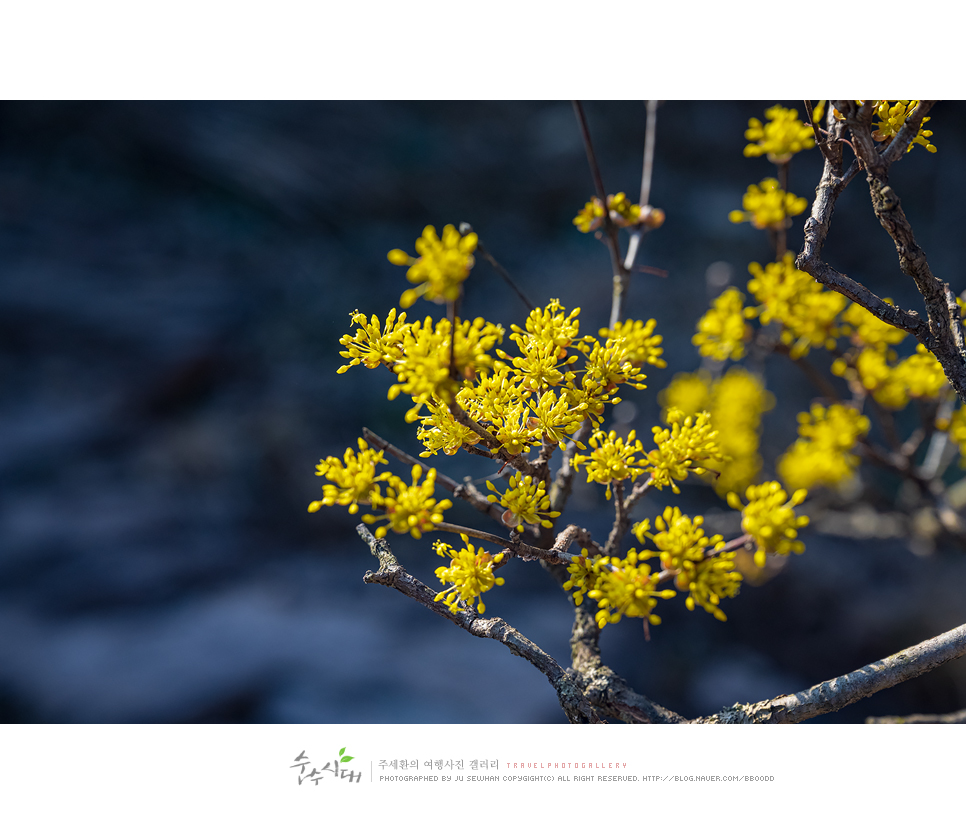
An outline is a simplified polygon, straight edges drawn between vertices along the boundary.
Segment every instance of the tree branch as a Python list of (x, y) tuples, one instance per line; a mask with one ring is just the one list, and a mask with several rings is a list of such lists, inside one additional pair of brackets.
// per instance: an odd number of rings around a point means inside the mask
[(387, 542), (383, 539), (376, 539), (364, 524), (359, 524), (356, 530), (381, 563), (377, 572), (367, 571), (363, 579), (368, 584), (381, 584), (399, 591), (477, 637), (496, 640), (502, 643), (514, 654), (528, 661), (544, 674), (551, 684), (568, 719), (573, 723), (601, 723), (601, 719), (570, 673), (566, 671), (549, 655), (499, 617), (483, 618), (470, 608), (454, 614), (443, 603), (434, 601), (436, 592), (408, 573), (395, 559)]
[(738, 704), (710, 717), (696, 719), (693, 723), (796, 723), (841, 709), (848, 705), (878, 692), (919, 676), (950, 660), (966, 655), (966, 624), (847, 674), (819, 684), (800, 692), (750, 704)]

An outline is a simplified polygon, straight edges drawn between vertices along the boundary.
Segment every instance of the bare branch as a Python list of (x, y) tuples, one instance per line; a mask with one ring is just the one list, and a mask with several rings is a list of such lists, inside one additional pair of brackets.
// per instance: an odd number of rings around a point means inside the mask
[(359, 524), (356, 530), (380, 561), (378, 572), (367, 571), (363, 580), (368, 584), (380, 584), (394, 588), (475, 636), (500, 641), (514, 654), (530, 662), (548, 678), (568, 719), (574, 723), (601, 723), (601, 719), (570, 673), (566, 671), (549, 655), (499, 617), (483, 618), (470, 608), (454, 614), (443, 603), (434, 601), (435, 592), (400, 566), (385, 539), (376, 539), (364, 524)]
[(796, 723), (841, 709), (848, 705), (878, 692), (919, 676), (950, 660), (966, 655), (966, 624), (847, 674), (822, 683), (801, 692), (751, 704), (738, 704), (710, 717), (696, 719), (694, 723)]

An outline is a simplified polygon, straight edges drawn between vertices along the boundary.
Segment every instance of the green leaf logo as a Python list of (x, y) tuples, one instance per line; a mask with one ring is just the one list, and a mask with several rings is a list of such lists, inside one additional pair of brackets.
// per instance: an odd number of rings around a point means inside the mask
[(354, 756), (345, 755), (346, 746), (339, 750), (339, 759), (341, 763), (347, 763), (353, 760)]

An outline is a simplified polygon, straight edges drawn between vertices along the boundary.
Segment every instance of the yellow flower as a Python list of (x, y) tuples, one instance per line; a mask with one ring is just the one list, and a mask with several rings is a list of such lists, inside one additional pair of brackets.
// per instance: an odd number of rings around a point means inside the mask
[(852, 450), (858, 440), (869, 432), (870, 420), (853, 408), (838, 404), (826, 408), (814, 403), (809, 413), (802, 413), (798, 415), (800, 437), (778, 461), (777, 467), (779, 475), (790, 489), (811, 489), (817, 486), (834, 486), (850, 478), (860, 459)]
[(657, 321), (651, 319), (646, 322), (639, 320), (628, 320), (617, 323), (613, 329), (603, 328), (599, 330), (599, 336), (606, 338), (607, 342), (613, 344), (620, 343), (625, 352), (625, 357), (631, 361), (635, 366), (640, 366), (646, 363), (661, 368), (666, 368), (666, 362), (661, 356), (664, 350), (660, 345), (663, 340), (662, 335), (653, 334)]
[[(461, 534), (465, 547), (457, 551), (443, 541), (435, 541), (433, 550), (443, 558), (450, 558), (450, 567), (441, 567), (436, 569), (435, 573), (442, 583), (451, 583), (451, 587), (440, 592), (434, 597), (434, 601), (442, 601), (454, 614), (461, 610), (458, 603), (462, 601), (472, 606), (474, 600), (495, 586), (502, 586), (506, 581), (501, 577), (494, 577), (493, 566), (503, 560), (504, 556), (502, 552), (494, 556), (470, 543), (467, 535)], [(479, 614), (485, 613), (485, 606), (481, 598), (476, 608)]]
[(383, 451), (373, 451), (361, 437), (358, 441), (359, 453), (347, 448), (342, 459), (330, 456), (320, 461), (316, 468), (316, 475), (326, 477), (332, 484), (323, 485), (323, 499), (311, 503), (308, 508), (309, 512), (317, 512), (322, 506), (341, 505), (349, 505), (349, 514), (356, 514), (359, 503), (369, 504), (374, 490), (377, 492), (376, 483), (390, 478), (390, 473), (386, 472), (376, 475), (376, 464), (386, 464)]
[(557, 299), (551, 299), (546, 307), (532, 310), (525, 321), (525, 330), (512, 324), (510, 339), (517, 343), (522, 349), (524, 344), (531, 339), (554, 344), (558, 349), (565, 350), (579, 334), (579, 306), (566, 315), (566, 310)]
[(663, 408), (662, 419), (667, 423), (667, 412), (673, 408), (681, 410), (685, 416), (693, 415), (700, 411), (709, 409), (711, 396), (712, 380), (710, 374), (702, 370), (695, 373), (678, 373), (667, 387), (659, 393), (658, 399)]
[(340, 374), (345, 373), (351, 366), (361, 364), (369, 368), (374, 368), (380, 365), (390, 366), (402, 356), (402, 344), (409, 327), (405, 322), (406, 316), (405, 311), (397, 317), (396, 309), (392, 309), (387, 316), (383, 332), (380, 328), (380, 321), (376, 315), (372, 315), (371, 322), (367, 322), (365, 315), (355, 310), (351, 316), (352, 323), (358, 327), (354, 335), (347, 334), (340, 338), (340, 344), (346, 347), (346, 351), (339, 351), (342, 357), (349, 358), (350, 362), (336, 370)]
[[(612, 430), (608, 434), (598, 431), (590, 438), (590, 444), (593, 449), (589, 455), (574, 454), (573, 465), (576, 470), (585, 464), (588, 481), (607, 485), (614, 481), (619, 481), (629, 479), (634, 480), (642, 473), (647, 460), (647, 456), (637, 457), (638, 452), (643, 454), (643, 445), (636, 438), (635, 430), (630, 431), (626, 442)], [(610, 499), (610, 488), (606, 495)]]
[(753, 482), (762, 466), (762, 459), (758, 452), (763, 413), (773, 409), (775, 402), (774, 396), (767, 390), (759, 377), (738, 366), (734, 366), (713, 385), (709, 410), (718, 435), (719, 447), (730, 460), (711, 464), (711, 468), (720, 473), (713, 482), (716, 492), (723, 496), (731, 490), (742, 488)]
[(697, 346), (700, 354), (718, 361), (739, 360), (743, 357), (746, 334), (746, 325), (743, 305), (744, 295), (735, 288), (729, 288), (716, 298), (711, 307), (699, 320), (696, 333), (692, 339), (692, 343)]
[(628, 199), (625, 193), (621, 192), (615, 195), (609, 195), (607, 198), (607, 205), (611, 215), (612, 220), (619, 226), (627, 226), (636, 224), (640, 221), (641, 215), (641, 206), (633, 203)]
[(572, 221), (581, 233), (587, 233), (597, 229), (603, 222), (603, 218), (605, 215), (605, 209), (599, 198), (593, 196)]
[[(411, 423), (418, 418), (421, 407), (434, 399), (449, 402), (459, 385), (450, 375), (451, 324), (447, 318), (435, 323), (427, 316), (424, 321), (408, 324), (401, 346), (401, 354), (391, 367), (396, 374), (399, 382), (390, 387), (388, 398), (393, 401), (401, 392), (413, 398), (414, 406), (406, 413), (405, 420)], [(492, 366), (495, 360), (487, 353), (502, 337), (504, 328), (477, 318), (473, 321), (463, 320), (458, 323), (455, 338), (457, 375), (463, 378), (471, 378), (479, 371)]]
[(709, 412), (701, 412), (694, 416), (685, 416), (680, 410), (671, 409), (666, 416), (671, 429), (652, 428), (657, 449), (651, 451), (647, 457), (648, 467), (657, 490), (669, 485), (675, 493), (681, 492), (674, 481), (683, 481), (689, 472), (700, 472), (706, 470), (708, 462), (727, 460), (717, 441), (718, 433), (712, 429)]
[(365, 515), (362, 520), (368, 524), (386, 520), (389, 525), (377, 527), (375, 534), (376, 538), (383, 538), (390, 528), (397, 533), (410, 533), (415, 540), (421, 538), (422, 533), (433, 530), (437, 524), (443, 521), (442, 511), (453, 506), (448, 498), (437, 503), (434, 497), (436, 470), (431, 468), (422, 484), (418, 483), (422, 472), (420, 465), (414, 465), (412, 472), (412, 485), (408, 485), (398, 476), (389, 476), (386, 486), (386, 495), (382, 494), (378, 485), (371, 494), (372, 507), (386, 511), (378, 515)]
[[(863, 348), (855, 358), (855, 375), (864, 388), (870, 391), (874, 399), (883, 406), (896, 410), (904, 408), (909, 402), (908, 390), (896, 370), (887, 363), (889, 358), (895, 359), (895, 352), (878, 350), (874, 348)], [(833, 372), (851, 378), (854, 373), (841, 369), (842, 365), (837, 360), (833, 367)]]
[(690, 517), (681, 513), (679, 508), (669, 506), (654, 522), (656, 533), (650, 533), (650, 522), (644, 519), (631, 529), (642, 544), (645, 538), (650, 539), (658, 549), (661, 563), (664, 568), (675, 573), (675, 586), (682, 591), (689, 591), (685, 606), (692, 611), (697, 604), (723, 622), (727, 618), (718, 606), (720, 598), (737, 595), (742, 577), (735, 569), (734, 552), (722, 552), (725, 545), (722, 535), (706, 536), (702, 516)]
[(582, 548), (580, 556), (573, 560), (567, 567), (570, 577), (562, 586), (565, 591), (573, 591), (573, 599), (575, 606), (580, 606), (586, 593), (595, 587), (600, 570), (601, 556), (594, 560), (588, 559), (588, 549)]
[[(891, 107), (889, 101), (878, 101), (875, 113), (879, 120), (872, 137), (879, 141), (889, 140), (896, 135), (914, 109), (919, 104), (919, 100), (898, 100)], [(925, 124), (931, 117), (925, 117), (916, 136), (908, 147), (907, 152), (916, 144), (922, 145), (931, 153), (937, 152), (937, 148), (928, 140), (934, 133), (930, 130), (923, 129)]]
[(559, 517), (560, 511), (549, 511), (550, 500), (546, 492), (546, 482), (536, 480), (531, 476), (517, 472), (510, 478), (508, 490), (502, 494), (489, 480), (485, 484), (495, 494), (487, 497), (491, 503), (499, 502), (506, 510), (503, 517), (504, 523), (520, 532), (524, 531), (524, 524), (539, 525), (549, 529), (553, 527), (552, 519)]
[[(858, 346), (864, 346), (883, 351), (887, 350), (890, 346), (897, 345), (903, 341), (908, 333), (881, 320), (858, 304), (851, 303), (842, 315), (842, 321), (846, 324), (842, 328), (842, 333), (851, 335), (852, 343)], [(883, 298), (887, 304), (894, 305), (890, 298)]]
[(789, 499), (786, 492), (777, 481), (770, 481), (757, 486), (748, 486), (745, 495), (749, 502), (745, 506), (734, 492), (727, 494), (727, 502), (733, 509), (742, 511), (742, 529), (752, 536), (757, 546), (754, 563), (759, 567), (765, 567), (767, 554), (787, 555), (793, 552), (800, 555), (805, 549), (804, 543), (797, 539), (798, 530), (809, 523), (808, 517), (795, 515), (795, 509), (807, 496), (807, 490), (799, 489)]
[(941, 365), (932, 353), (928, 351), (924, 345), (918, 343), (916, 353), (898, 364), (895, 368), (895, 373), (911, 398), (934, 398), (947, 386), (947, 379)]
[(758, 229), (772, 228), (777, 229), (785, 226), (786, 218), (802, 214), (809, 204), (806, 199), (780, 190), (778, 181), (773, 178), (766, 178), (757, 185), (751, 184), (748, 188), (742, 200), (743, 211), (730, 211), (729, 220), (735, 224), (749, 221)]
[(442, 240), (437, 236), (435, 228), (429, 224), (415, 244), (418, 257), (413, 257), (398, 248), (389, 252), (388, 259), (395, 265), (409, 265), (406, 278), (419, 287), (405, 291), (400, 300), (402, 308), (408, 308), (422, 295), (428, 300), (443, 301), (454, 301), (459, 297), (462, 285), (475, 262), (473, 255), (478, 243), (478, 235), (472, 232), (463, 237), (453, 225), (444, 226)]
[(897, 358), (891, 349), (869, 347), (863, 348), (853, 357), (851, 366), (846, 358), (840, 358), (833, 363), (832, 369), (833, 373), (861, 383), (863, 387), (871, 392), (874, 399), (883, 406), (895, 410), (904, 408), (911, 398), (934, 398), (947, 386), (947, 379), (939, 362), (922, 344), (918, 344), (916, 353), (895, 365), (889, 363)]
[(448, 455), (455, 455), (463, 445), (476, 445), (482, 438), (471, 429), (457, 422), (445, 404), (430, 402), (426, 404), (431, 414), (422, 418), (417, 437), (427, 449), (420, 453), (420, 457), (428, 457), (437, 453), (441, 450)]
[(815, 146), (813, 129), (799, 120), (797, 111), (776, 105), (764, 111), (768, 121), (765, 125), (757, 118), (749, 119), (749, 127), (743, 136), (752, 143), (744, 147), (744, 156), (755, 157), (767, 154), (769, 161), (780, 163), (787, 161), (796, 153)]
[(696, 562), (688, 560), (685, 564), (685, 568), (676, 580), (677, 587), (690, 593), (684, 603), (689, 610), (694, 610), (695, 606), (699, 606), (722, 622), (727, 620), (725, 613), (718, 607), (721, 598), (731, 598), (738, 594), (743, 577), (736, 568), (734, 551), (716, 553)]
[(770, 263), (763, 268), (759, 263), (751, 263), (748, 269), (753, 278), (747, 284), (748, 289), (762, 306), (746, 311), (747, 316), (759, 315), (763, 325), (775, 320), (782, 324), (781, 341), (789, 346), (793, 359), (806, 355), (812, 347), (834, 348), (840, 331), (835, 322), (848, 301), (843, 295), (827, 289), (806, 273), (796, 269), (792, 253), (788, 251), (780, 262)]
[(599, 627), (619, 622), (623, 616), (645, 618), (650, 624), (660, 624), (660, 617), (651, 613), (658, 600), (675, 596), (674, 590), (657, 590), (658, 574), (652, 573), (649, 565), (645, 562), (638, 563), (639, 558), (647, 558), (646, 554), (641, 556), (632, 548), (623, 559), (614, 557), (600, 564), (595, 586), (586, 593), (588, 597), (597, 601), (599, 609), (595, 616)]

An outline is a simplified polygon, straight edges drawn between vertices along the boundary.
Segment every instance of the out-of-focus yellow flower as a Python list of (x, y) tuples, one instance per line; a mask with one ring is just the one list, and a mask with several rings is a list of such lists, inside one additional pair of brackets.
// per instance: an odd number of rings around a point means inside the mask
[(814, 147), (814, 133), (811, 127), (800, 121), (796, 110), (775, 105), (764, 112), (768, 121), (764, 124), (757, 118), (749, 119), (749, 127), (743, 136), (752, 143), (744, 147), (744, 156), (755, 157), (767, 154), (768, 159), (774, 163), (782, 163), (789, 160), (795, 153)]
[(607, 201), (608, 210), (610, 211), (612, 220), (620, 226), (627, 226), (636, 224), (640, 221), (641, 213), (641, 206), (630, 201), (623, 191), (617, 194), (608, 196)]
[(833, 362), (832, 372), (851, 381), (858, 381), (880, 405), (890, 409), (899, 410), (907, 406), (911, 398), (935, 398), (948, 384), (944, 371), (936, 358), (922, 344), (918, 344), (916, 353), (902, 361), (895, 363), (896, 357), (894, 350), (884, 348), (866, 347), (851, 356), (847, 355)]
[(593, 196), (578, 213), (572, 221), (581, 233), (587, 233), (595, 230), (601, 226), (606, 212), (604, 207), (599, 198)]
[(729, 491), (746, 487), (753, 482), (763, 463), (758, 451), (762, 414), (775, 406), (774, 396), (764, 387), (761, 379), (739, 366), (734, 366), (722, 377), (714, 382), (706, 372), (678, 374), (667, 388), (660, 393), (659, 400), (665, 409), (661, 416), (666, 420), (668, 411), (673, 407), (682, 410), (686, 416), (707, 409), (718, 435), (718, 443), (722, 452), (730, 460), (708, 463), (708, 468), (717, 474), (713, 481), (716, 492), (723, 496)]
[(933, 354), (927, 350), (925, 346), (920, 343), (917, 347), (916, 353), (902, 361), (895, 367), (895, 372), (910, 398), (934, 398), (947, 386), (947, 378), (941, 365)]
[(694, 415), (700, 411), (709, 409), (713, 382), (710, 374), (703, 371), (692, 373), (679, 373), (675, 375), (671, 383), (659, 393), (658, 399), (663, 408), (662, 418), (666, 423), (669, 410), (673, 408), (681, 410), (685, 416)]
[(744, 356), (747, 327), (743, 305), (744, 295), (735, 288), (728, 288), (717, 297), (709, 310), (700, 319), (697, 326), (697, 332), (692, 339), (692, 343), (697, 346), (700, 354), (718, 361), (739, 360)]
[(787, 487), (793, 490), (804, 489), (809, 490), (817, 486), (835, 486), (850, 478), (860, 459), (852, 450), (859, 439), (868, 433), (870, 426), (869, 419), (853, 408), (838, 404), (826, 408), (814, 403), (810, 412), (798, 414), (799, 437), (784, 455), (779, 458), (777, 466), (779, 475)]
[(806, 547), (798, 538), (798, 530), (809, 523), (809, 517), (796, 515), (795, 508), (805, 500), (807, 493), (805, 489), (796, 490), (790, 499), (778, 481), (770, 481), (757, 486), (749, 486), (746, 491), (747, 505), (742, 505), (740, 498), (733, 492), (727, 495), (728, 504), (734, 509), (742, 511), (742, 529), (752, 536), (756, 544), (755, 563), (760, 568), (765, 566), (767, 554), (787, 555), (793, 552), (800, 555)]
[[(435, 573), (442, 583), (451, 583), (451, 587), (440, 592), (434, 597), (434, 601), (442, 601), (455, 614), (461, 610), (458, 603), (461, 600), (472, 607), (475, 600), (495, 586), (502, 586), (505, 582), (504, 578), (493, 575), (493, 565), (502, 561), (504, 553), (492, 555), (470, 543), (467, 535), (461, 534), (465, 547), (457, 551), (448, 544), (438, 540), (434, 544), (434, 550), (439, 556), (450, 559), (450, 566), (437, 568)], [(479, 614), (485, 613), (485, 606), (481, 598), (476, 606)]]
[(781, 190), (778, 181), (773, 178), (766, 178), (758, 185), (750, 184), (742, 200), (743, 211), (734, 210), (729, 213), (729, 220), (733, 223), (751, 222), (757, 229), (779, 229), (785, 226), (786, 219), (803, 213), (809, 205), (806, 199)]
[(477, 233), (470, 233), (464, 236), (452, 225), (445, 225), (441, 239), (437, 234), (434, 226), (428, 225), (414, 244), (419, 257), (413, 257), (400, 249), (394, 249), (387, 255), (391, 263), (398, 265), (409, 266), (406, 278), (418, 286), (403, 293), (399, 304), (404, 308), (409, 308), (420, 296), (439, 302), (454, 301), (459, 297), (462, 286), (475, 262), (473, 255), (478, 243)]
[[(897, 345), (905, 339), (907, 332), (890, 325), (877, 317), (856, 303), (850, 303), (842, 315), (843, 326), (842, 333), (849, 334), (854, 345), (867, 347), (883, 351), (887, 350), (891, 346)], [(890, 298), (883, 298), (886, 303), (894, 305)]]
[(793, 358), (805, 356), (812, 347), (834, 348), (840, 332), (835, 320), (849, 302), (843, 295), (827, 289), (808, 274), (796, 269), (792, 253), (787, 251), (781, 261), (770, 263), (764, 267), (754, 262), (748, 266), (753, 278), (747, 284), (748, 289), (762, 306), (745, 311), (748, 316), (759, 315), (763, 325), (775, 320), (782, 324), (781, 341), (789, 346)]

